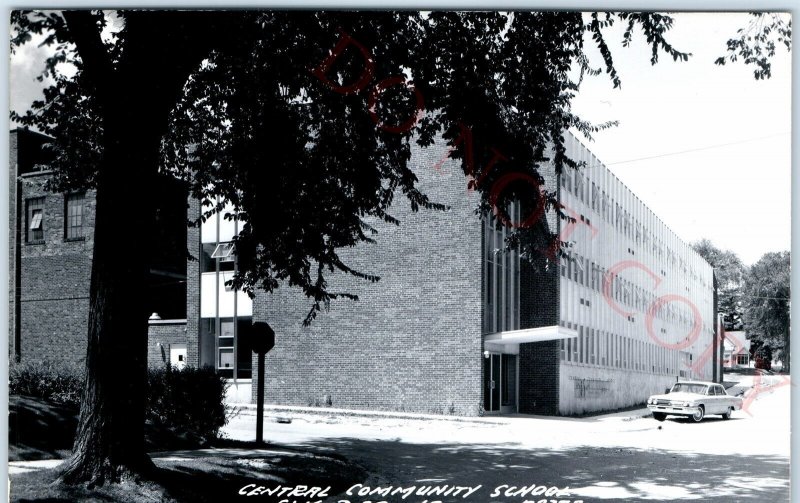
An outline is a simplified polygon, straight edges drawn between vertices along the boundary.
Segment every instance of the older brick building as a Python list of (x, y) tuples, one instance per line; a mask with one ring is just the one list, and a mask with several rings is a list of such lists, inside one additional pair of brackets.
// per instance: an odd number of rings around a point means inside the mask
[[(311, 303), (297, 290), (284, 285), (272, 294), (258, 293), (253, 300), (226, 287), (236, 267), (235, 251), (228, 244), (237, 231), (236, 223), (217, 217), (182, 233), (173, 224), (167, 236), (183, 238), (195, 260), (169, 261), (153, 272), (154, 285), (167, 285), (154, 309), (161, 319), (151, 319), (149, 349), (151, 365), (173, 364), (214, 367), (232, 381), (231, 400), (250, 401), (254, 393), (251, 377), (256, 364), (247, 338), (252, 321), (267, 321), (276, 331), (276, 346), (267, 356), (267, 401), (274, 404), (462, 414), (503, 413), (570, 414), (618, 408), (638, 403), (680, 377), (711, 378), (711, 358), (704, 359), (713, 342), (713, 273), (710, 266), (681, 241), (573, 137), (568, 138), (569, 155), (587, 162), (582, 171), (556, 176), (553, 167), (542, 169), (547, 190), (556, 192), (575, 222), (566, 222), (546, 213), (544, 223), (571, 244), (564, 257), (536, 256), (531, 264), (514, 252), (502, 253), (505, 231), (476, 213), (478, 195), (468, 191), (463, 173), (453, 160), (434, 168), (445, 155), (443, 147), (415, 151), (411, 160), (421, 190), (449, 210), (412, 212), (407, 200), (399, 195), (390, 211), (402, 225), (371, 222), (379, 231), (376, 244), (365, 243), (342, 252), (343, 261), (354, 269), (381, 276), (376, 284), (340, 274), (328, 278), (332, 289), (358, 294), (360, 301), (338, 300), (308, 328), (301, 325)], [(45, 195), (46, 243), (21, 245), (22, 281), (17, 283), (21, 304), (66, 317), (72, 301), (64, 292), (84, 292), (74, 278), (88, 277), (90, 239), (86, 233), (80, 247), (55, 232), (64, 195)], [(35, 310), (21, 316), (21, 346), (14, 349), (23, 359), (57, 340), (57, 331), (26, 322)], [(39, 299), (37, 283), (26, 276), (25, 269), (53, 269), (65, 284), (56, 300)], [(83, 352), (85, 303), (81, 311), (75, 306), (65, 359), (78, 358)], [(187, 200), (180, 186), (161, 196), (173, 205), (164, 215), (186, 214), (175, 209)], [(39, 175), (22, 175), (23, 190), (15, 199), (24, 207), (42, 196), (24, 183)], [(91, 194), (85, 194), (85, 232), (91, 230)], [(47, 252), (51, 260), (79, 255), (63, 261), (70, 274), (41, 258)], [(199, 202), (189, 200), (188, 217), (199, 216)], [(28, 220), (12, 217), (12, 224), (30, 227)], [(522, 210), (515, 207), (511, 219), (522, 221)]]
[(10, 354), (17, 359), (25, 358), (63, 363), (71, 363), (84, 359), (89, 300), (89, 278), (93, 238), (94, 198), (92, 193), (53, 194), (46, 191), (43, 185), (49, 177), (46, 154), (41, 147), (49, 138), (23, 129), (11, 131), (10, 142), (10, 289), (9, 294), (10, 304), (9, 329)]
[[(45, 183), (51, 178), (46, 151), (42, 147), (50, 138), (25, 129), (17, 129), (10, 132), (9, 186), (10, 191), (9, 226), (10, 231), (9, 254), (9, 355), (14, 360), (73, 364), (82, 362), (85, 357), (88, 326), (89, 290), (94, 230), (95, 196), (93, 191), (58, 193), (45, 190)], [(185, 320), (176, 322), (175, 318), (186, 317), (186, 196), (181, 187), (165, 180), (163, 187), (154, 187), (150, 196), (161, 201), (159, 212), (162, 231), (158, 247), (149, 247), (153, 265), (147, 302), (152, 311), (172, 319), (166, 322), (154, 319), (151, 325), (151, 340), (179, 341), (185, 343)], [(151, 349), (151, 360), (157, 363), (163, 350)], [(133, 235), (132, 242), (120, 245), (137, 246)]]

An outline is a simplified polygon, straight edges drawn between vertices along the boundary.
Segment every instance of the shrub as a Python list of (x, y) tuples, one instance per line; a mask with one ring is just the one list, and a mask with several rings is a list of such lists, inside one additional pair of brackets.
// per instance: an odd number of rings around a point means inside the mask
[(24, 363), (14, 363), (9, 365), (9, 395), (26, 395), (49, 400), (64, 405), (76, 407), (80, 404), (83, 382), (83, 370), (77, 365), (56, 364), (48, 362)]
[(162, 427), (172, 430), (175, 435), (192, 437), (205, 444), (217, 437), (221, 428), (227, 423), (224, 401), (227, 384), (224, 378), (209, 367), (201, 368), (186, 367), (180, 370), (170, 367), (149, 370), (148, 379), (147, 420), (157, 427)]
[[(149, 369), (148, 376), (146, 419), (154, 427), (151, 431), (168, 430), (176, 436), (194, 440), (205, 444), (217, 437), (222, 426), (226, 424), (226, 409), (224, 403), (226, 380), (210, 368), (199, 369), (187, 367), (181, 370), (170, 368)], [(9, 394), (30, 396), (77, 408), (80, 404), (83, 385), (84, 369), (77, 365), (26, 362), (11, 364), (9, 370)]]

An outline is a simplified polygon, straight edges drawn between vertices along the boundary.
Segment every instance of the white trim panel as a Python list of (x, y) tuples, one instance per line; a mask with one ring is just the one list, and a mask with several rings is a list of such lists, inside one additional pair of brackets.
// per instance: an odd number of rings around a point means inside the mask
[(577, 331), (556, 325), (544, 327), (508, 331), (495, 333), (484, 336), (484, 342), (487, 343), (505, 345), (565, 339), (578, 337)]

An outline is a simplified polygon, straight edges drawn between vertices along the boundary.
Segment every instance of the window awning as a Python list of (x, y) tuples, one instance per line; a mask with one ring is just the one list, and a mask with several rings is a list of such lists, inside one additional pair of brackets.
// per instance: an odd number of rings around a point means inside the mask
[(577, 331), (556, 325), (551, 326), (494, 333), (484, 336), (484, 341), (488, 343), (499, 344), (503, 345), (508, 344), (515, 344), (556, 340), (578, 337)]

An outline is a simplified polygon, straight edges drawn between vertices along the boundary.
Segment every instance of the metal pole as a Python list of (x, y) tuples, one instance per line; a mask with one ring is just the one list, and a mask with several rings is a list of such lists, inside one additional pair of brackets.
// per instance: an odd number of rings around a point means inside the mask
[(263, 425), (264, 403), (264, 384), (265, 362), (265, 353), (262, 352), (258, 353), (257, 366), (257, 407), (256, 430), (256, 444), (263, 444)]

